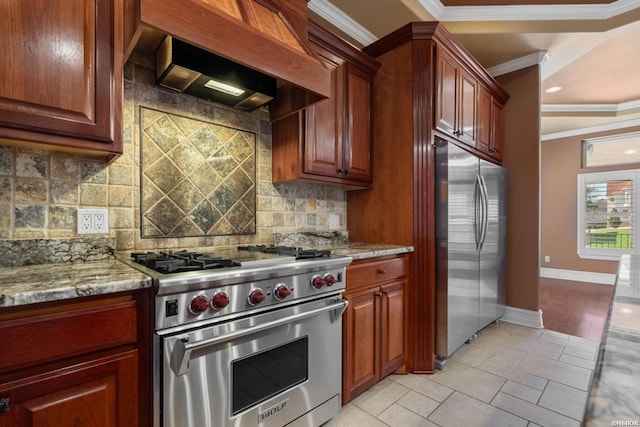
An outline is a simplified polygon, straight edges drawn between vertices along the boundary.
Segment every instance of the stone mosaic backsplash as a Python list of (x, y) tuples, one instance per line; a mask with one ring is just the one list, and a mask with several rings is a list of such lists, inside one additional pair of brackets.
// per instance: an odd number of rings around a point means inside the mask
[(256, 228), (256, 134), (225, 126), (144, 107), (140, 107), (141, 175), (141, 205), (142, 237), (175, 237), (242, 234), (255, 234)]

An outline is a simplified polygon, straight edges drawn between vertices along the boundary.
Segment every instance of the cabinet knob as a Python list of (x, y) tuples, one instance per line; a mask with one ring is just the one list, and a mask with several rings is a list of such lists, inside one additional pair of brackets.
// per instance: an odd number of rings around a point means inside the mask
[(11, 408), (11, 405), (10, 398), (6, 397), (4, 398), (0, 398), (0, 414), (10, 412)]
[(378, 270), (377, 268), (377, 273), (381, 275), (382, 275), (386, 274), (386, 270), (379, 268)]

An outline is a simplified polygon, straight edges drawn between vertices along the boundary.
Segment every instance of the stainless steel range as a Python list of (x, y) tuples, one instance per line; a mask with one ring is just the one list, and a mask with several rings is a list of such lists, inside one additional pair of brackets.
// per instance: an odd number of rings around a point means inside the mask
[(348, 303), (340, 297), (345, 288), (346, 267), (352, 258), (334, 256), (328, 251), (256, 246), (223, 253), (203, 254), (183, 251), (171, 253), (134, 253), (128, 263), (152, 276), (155, 289), (154, 392), (154, 427), (301, 426), (317, 427), (337, 414), (341, 406), (341, 370), (342, 328), (340, 317)]

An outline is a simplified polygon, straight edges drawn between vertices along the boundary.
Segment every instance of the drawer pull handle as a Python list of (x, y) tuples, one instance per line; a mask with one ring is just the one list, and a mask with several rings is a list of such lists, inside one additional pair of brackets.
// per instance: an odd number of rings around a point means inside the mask
[(377, 271), (379, 275), (380, 274), (382, 275), (386, 274), (386, 270), (382, 269), (378, 269)]
[(0, 414), (10, 412), (11, 408), (11, 405), (10, 398), (6, 397), (7, 398), (0, 398)]

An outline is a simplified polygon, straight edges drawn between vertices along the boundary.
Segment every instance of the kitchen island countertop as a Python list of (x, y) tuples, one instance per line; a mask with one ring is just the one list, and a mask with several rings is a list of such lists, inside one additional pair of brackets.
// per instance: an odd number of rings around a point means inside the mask
[(0, 268), (0, 309), (9, 307), (81, 297), (127, 291), (151, 287), (151, 280), (148, 276), (125, 264), (112, 258), (107, 260), (70, 263), (59, 263), (32, 265)]
[(640, 410), (638, 404), (640, 400), (640, 390), (638, 383), (640, 370), (640, 256), (625, 256), (621, 256), (614, 293), (595, 369), (583, 424), (590, 427), (618, 425), (640, 425)]

